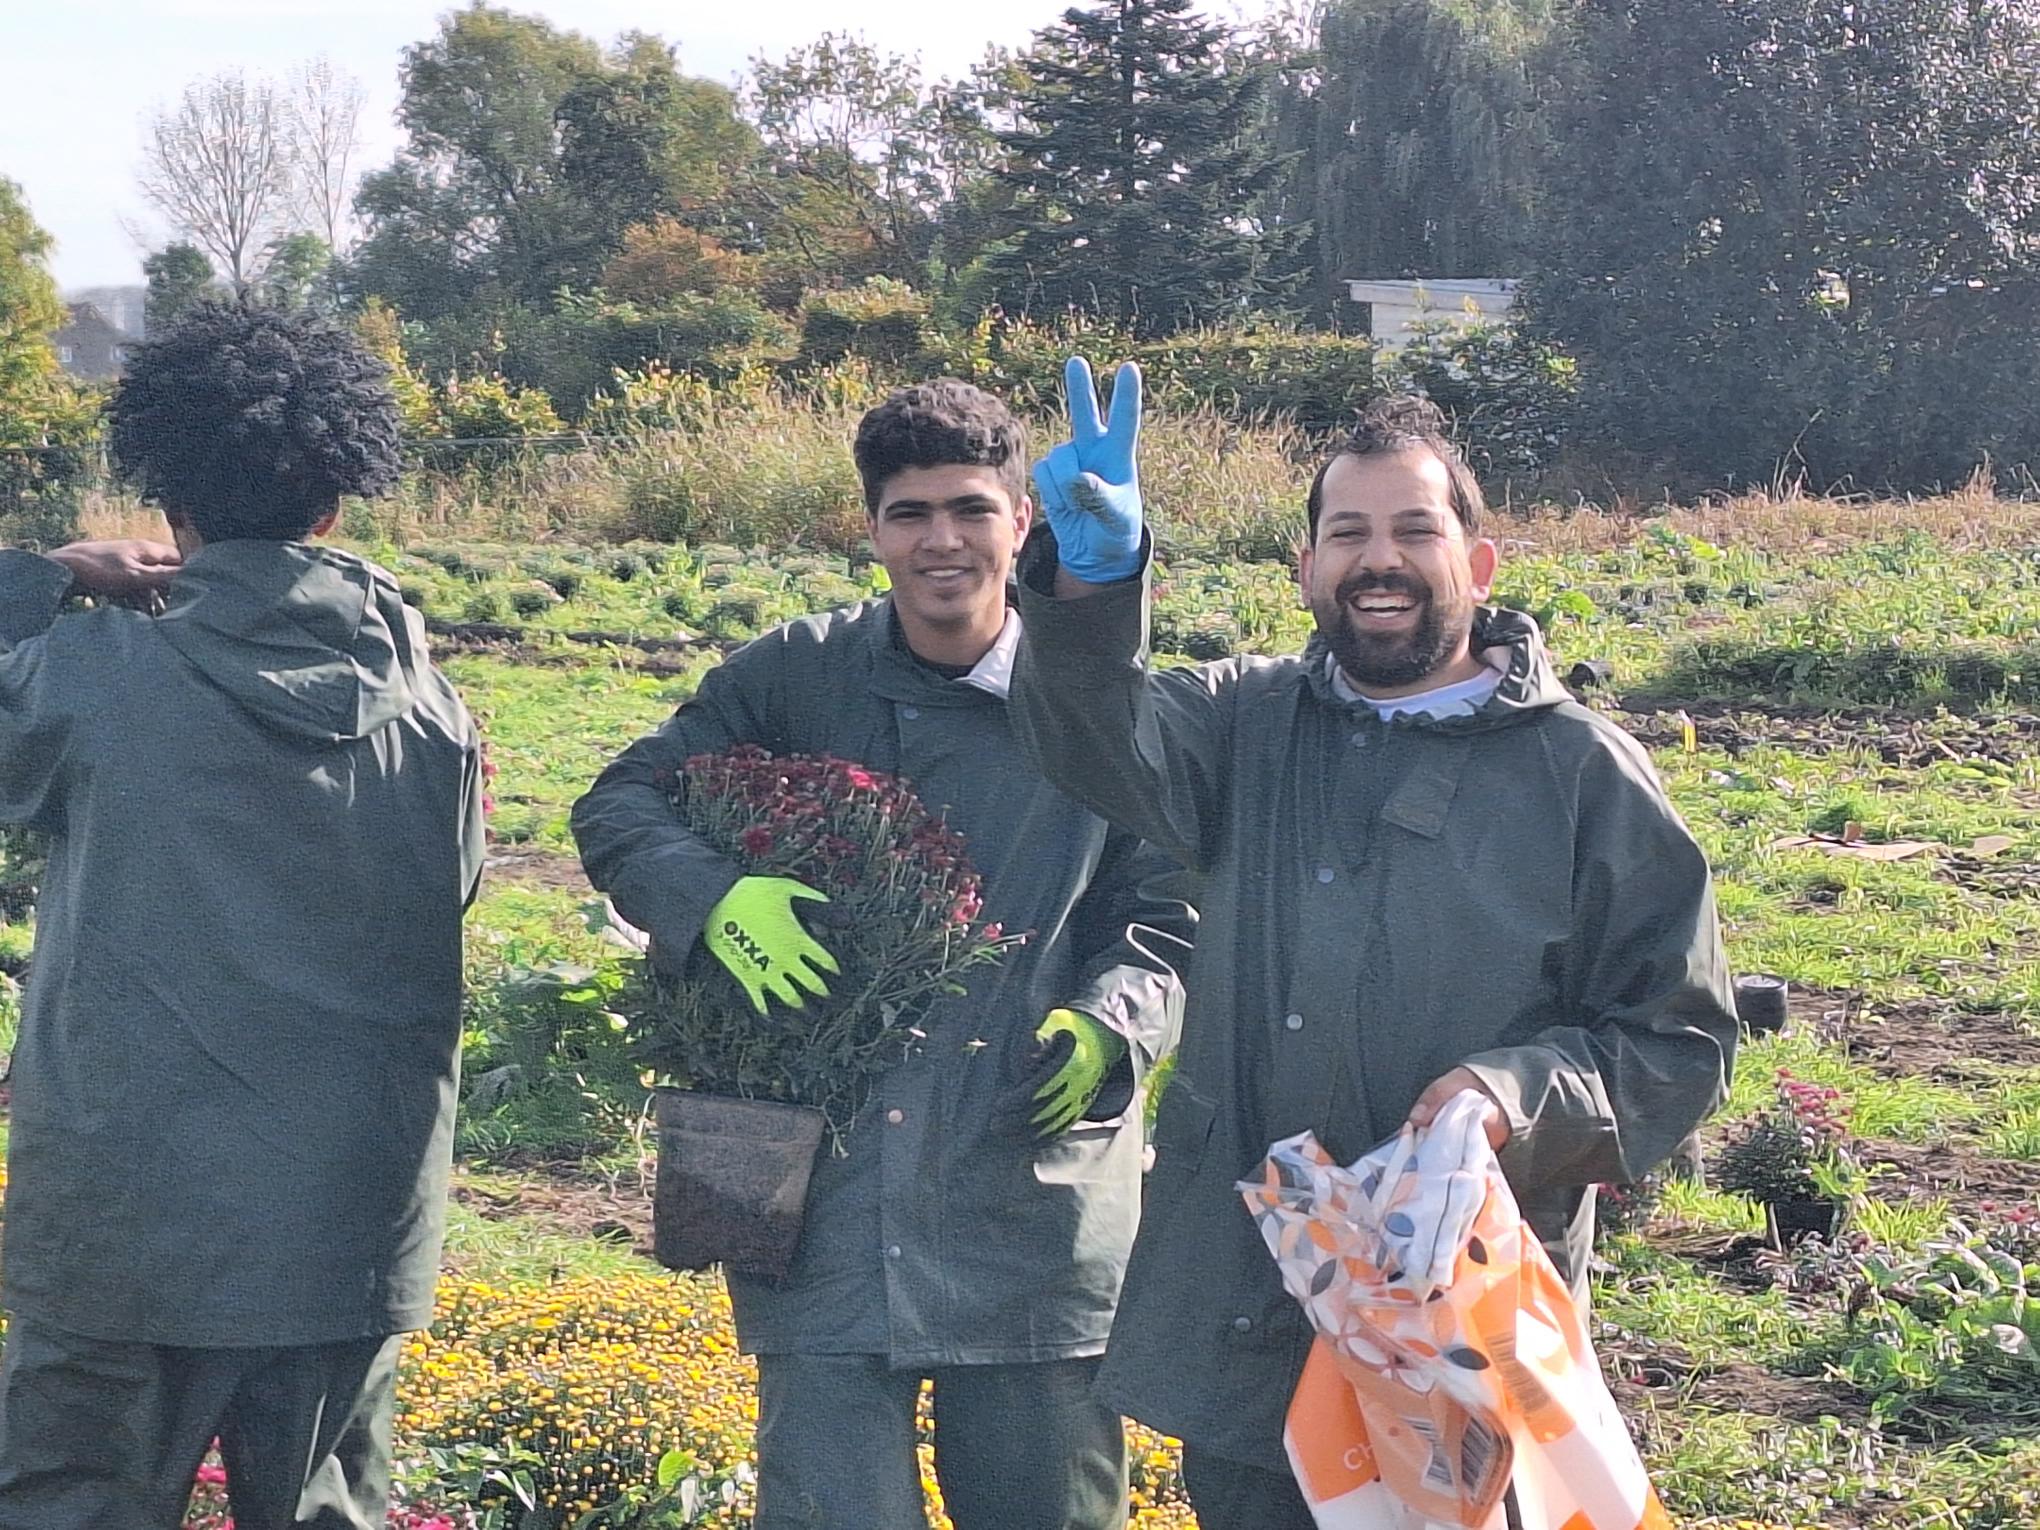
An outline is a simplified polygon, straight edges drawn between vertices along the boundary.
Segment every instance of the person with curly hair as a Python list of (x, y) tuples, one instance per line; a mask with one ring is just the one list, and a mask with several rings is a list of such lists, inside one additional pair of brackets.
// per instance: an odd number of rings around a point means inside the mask
[[(479, 736), (386, 571), (313, 540), (333, 526), (343, 497), (385, 492), (399, 474), (396, 409), (381, 365), (341, 328), (296, 316), (215, 305), (138, 349), (111, 405), (112, 453), (176, 542), (80, 542), (47, 555), (0, 550), (0, 820), (46, 833), (51, 848), (14, 1066), (0, 1299), (10, 1318), (0, 1359), (0, 1530), (170, 1530), (182, 1521), (198, 1461), (217, 1436), (241, 1530), (366, 1530), (385, 1521), (399, 1336), (431, 1320), (450, 1162), (461, 1004), (461, 918), (477, 887), (483, 848)], [(160, 616), (122, 603), (153, 590), (164, 596)], [(102, 597), (91, 610), (58, 614), (72, 594)]]
[(1007, 581), (1032, 521), (1023, 428), (1001, 401), (958, 379), (900, 388), (862, 418), (854, 446), (873, 548), (891, 581), (889, 596), (791, 622), (730, 655), (662, 728), (626, 749), (576, 805), (571, 822), (590, 878), (651, 941), (654, 960), (719, 962), (748, 980), (745, 944), (810, 992), (830, 981), (829, 930), (798, 881), (748, 876), (678, 822), (662, 784), (694, 755), (751, 743), (776, 753), (826, 753), (911, 779), (922, 800), (963, 837), (983, 880), (984, 917), (1033, 936), (929, 1016), (926, 1046), (882, 1077), (843, 1146), (815, 1163), (800, 1246), (784, 1283), (730, 1276), (738, 1340), (759, 1364), (757, 1530), (926, 1530), (915, 1421), (924, 1379), (933, 1382), (934, 1469), (956, 1530), (1119, 1530), (1129, 1515), (1128, 1466), (1123, 1421), (1091, 1395), (1140, 1207), (1145, 1079), (1174, 1043), (1182, 999), (1177, 973), (1195, 917), (1170, 884), (1175, 866), (1080, 807), (1017, 759), (1006, 688), (1019, 628)]

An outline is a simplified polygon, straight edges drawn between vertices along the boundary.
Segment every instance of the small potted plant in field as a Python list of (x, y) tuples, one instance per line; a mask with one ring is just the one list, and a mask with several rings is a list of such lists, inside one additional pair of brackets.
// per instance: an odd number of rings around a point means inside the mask
[(1653, 1170), (1634, 1182), (1621, 1184), (1605, 1183), (1597, 1185), (1596, 1228), (1599, 1234), (1610, 1238), (1643, 1232), (1657, 1213), (1664, 1197), (1665, 1176), (1661, 1171)]
[(1782, 1067), (1776, 1074), (1776, 1103), (1757, 1116), (1720, 1154), (1716, 1171), (1720, 1188), (1745, 1194), (1763, 1206), (1772, 1243), (1780, 1248), (1812, 1234), (1832, 1242), (1844, 1224), (1868, 1177), (1852, 1149), (1847, 1121), (1848, 1109), (1838, 1090), (1804, 1081)]
[(675, 811), (689, 828), (749, 876), (791, 877), (828, 900), (807, 905), (838, 965), (826, 997), (810, 996), (799, 1009), (774, 1004), (762, 1015), (717, 961), (698, 946), (677, 973), (652, 964), (642, 1003), (628, 1021), (637, 1056), (662, 1079), (657, 1094), (660, 1155), (655, 1206), (655, 1257), (674, 1268), (699, 1268), (715, 1263), (774, 1280), (783, 1277), (797, 1247), (808, 1180), (824, 1138), (839, 1152), (876, 1079), (928, 1039), (923, 1027), (940, 999), (962, 993), (967, 970), (998, 959), (1021, 939), (981, 920), (980, 883), (960, 837), (933, 817), (902, 781), (841, 759), (771, 754), (753, 745), (696, 757), (668, 785)]

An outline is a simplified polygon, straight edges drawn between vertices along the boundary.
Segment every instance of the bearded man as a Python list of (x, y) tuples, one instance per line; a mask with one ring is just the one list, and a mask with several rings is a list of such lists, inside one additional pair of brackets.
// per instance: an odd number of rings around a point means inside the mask
[(1316, 473), (1298, 574), (1318, 630), (1301, 656), (1151, 670), (1147, 646), (1150, 543), (1143, 529), (1136, 463), (1138, 372), (1123, 367), (1103, 426), (1087, 368), (1071, 364), (1072, 437), (1035, 469), (1050, 535), (1034, 538), (1021, 565), (1022, 636), (1012, 695), (1021, 740), (1051, 782), (1199, 873), (1201, 921), (1190, 968), (1180, 1065), (1160, 1105), (1154, 1170), (1099, 1389), (1103, 1401), (1185, 1441), (1185, 1479), (1204, 1530), (1312, 1530), (1283, 1449), (1283, 1420), (1313, 1336), (1236, 1191), (1276, 1141), (1309, 1129), (1343, 1163), (1470, 1089), (1487, 1100), (1487, 1130), (1526, 1217), (1583, 1301), (1597, 1182), (1630, 1182), (1668, 1154), (1725, 1093), (1737, 1031), (1707, 865), (1634, 741), (1572, 699), (1556, 678), (1534, 621), (1488, 604), (1499, 552), (1481, 533), (1482, 493), (1432, 405), (1407, 399), (1376, 404)]

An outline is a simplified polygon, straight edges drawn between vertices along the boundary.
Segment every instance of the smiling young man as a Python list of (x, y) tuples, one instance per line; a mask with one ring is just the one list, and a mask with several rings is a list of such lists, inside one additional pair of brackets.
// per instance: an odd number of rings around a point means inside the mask
[(1179, 1066), (1161, 1105), (1148, 1203), (1100, 1387), (1105, 1400), (1185, 1441), (1185, 1478), (1204, 1530), (1313, 1530), (1283, 1453), (1283, 1419), (1312, 1336), (1236, 1190), (1276, 1141), (1307, 1129), (1345, 1162), (1469, 1088), (1487, 1099), (1487, 1127), (1525, 1215), (1583, 1296), (1597, 1182), (1627, 1182), (1660, 1160), (1723, 1095), (1736, 1032), (1707, 868), (1635, 743), (1566, 695), (1529, 618), (1487, 603), (1497, 564), (1477, 484), (1427, 403), (1374, 405), (1312, 483), (1299, 577), (1318, 630), (1301, 656), (1150, 671), (1146, 645), (1148, 555), (1135, 466), (1138, 373), (1122, 369), (1108, 427), (1100, 423), (1088, 369), (1071, 365), (1072, 437), (1035, 470), (1052, 536), (1035, 538), (1024, 561), (1014, 706), (1032, 758), (1077, 798), (1200, 872), (1200, 924)]
[[(574, 809), (573, 827), (592, 881), (651, 939), (657, 961), (722, 960), (760, 1009), (827, 988), (827, 923), (802, 924), (811, 893), (788, 879), (748, 877), (678, 825), (660, 784), (691, 755), (749, 742), (779, 753), (826, 753), (908, 777), (923, 800), (961, 834), (982, 877), (986, 916), (1032, 938), (933, 1015), (924, 1049), (885, 1077), (846, 1140), (847, 1156), (817, 1162), (800, 1251), (782, 1287), (730, 1277), (740, 1343), (760, 1359), (758, 1530), (921, 1530), (926, 1525), (915, 1453), (915, 1409), (923, 1378), (934, 1379), (936, 1471), (958, 1530), (1104, 1530), (1124, 1524), (1128, 1496), (1121, 1420), (1090, 1395), (1137, 1221), (1143, 1152), (1141, 1081), (1174, 1041), (1180, 1017), (1179, 963), (1193, 915), (1161, 885), (1174, 867), (1049, 785), (1021, 759), (1005, 701), (1019, 624), (1007, 601), (1014, 558), (1031, 525), (1022, 430), (1002, 404), (967, 384), (946, 380), (901, 390), (864, 417), (855, 446), (873, 546), (893, 585), (890, 597), (794, 622), (733, 653), (662, 728), (625, 751)], [(764, 982), (735, 951), (746, 943), (772, 964)]]

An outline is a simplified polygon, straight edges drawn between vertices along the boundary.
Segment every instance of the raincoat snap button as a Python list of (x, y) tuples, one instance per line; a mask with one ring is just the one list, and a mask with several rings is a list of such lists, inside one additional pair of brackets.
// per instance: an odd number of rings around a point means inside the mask
[(892, 1108), (886, 1112), (886, 1118), (889, 1123), (895, 1125), (903, 1124), (905, 1117), (905, 1112), (899, 1108)]
[(1285, 1017), (1284, 1024), (1287, 1029), (1292, 1032), (1300, 1031), (1304, 1025), (1304, 1019), (1302, 1015), (1297, 1013), (1290, 1013)]
[(1249, 1332), (1253, 1326), (1252, 1318), (1242, 1315), (1234, 1318), (1231, 1325), (1235, 1331), (1241, 1333)]
[(1335, 880), (1336, 872), (1332, 867), (1320, 867), (1315, 874), (1319, 884), (1330, 884)]
[(902, 708), (901, 715), (905, 720), (916, 720), (920, 714), (917, 707), (909, 705)]
[(889, 1259), (899, 1259), (902, 1255), (902, 1249), (900, 1245), (894, 1244), (886, 1247), (884, 1251), (885, 1255)]

